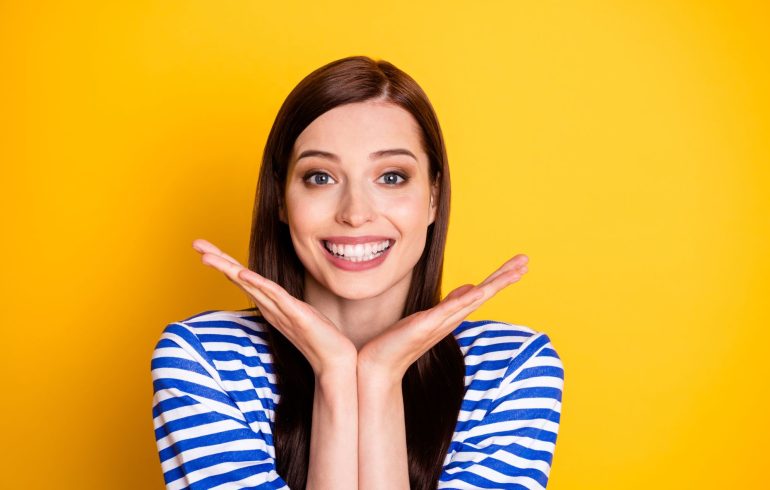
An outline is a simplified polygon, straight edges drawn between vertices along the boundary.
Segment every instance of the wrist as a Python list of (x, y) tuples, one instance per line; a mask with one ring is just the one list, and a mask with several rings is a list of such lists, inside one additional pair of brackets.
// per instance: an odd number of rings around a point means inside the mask
[(357, 363), (357, 381), (360, 389), (374, 389), (379, 391), (386, 390), (396, 387), (400, 389), (405, 369), (402, 369), (376, 362), (370, 358), (364, 355), (359, 355)]
[(337, 426), (345, 426), (350, 423), (351, 418), (354, 418), (357, 412), (357, 382), (355, 376), (328, 376), (321, 378), (316, 378), (313, 401), (314, 411), (314, 418), (319, 414), (318, 409), (324, 410), (327, 418), (327, 422)]
[(357, 370), (356, 361), (353, 359), (345, 361), (340, 360), (333, 365), (324, 368), (315, 373), (315, 383), (317, 388), (322, 388), (325, 390), (333, 391), (344, 390), (347, 386), (356, 386)]

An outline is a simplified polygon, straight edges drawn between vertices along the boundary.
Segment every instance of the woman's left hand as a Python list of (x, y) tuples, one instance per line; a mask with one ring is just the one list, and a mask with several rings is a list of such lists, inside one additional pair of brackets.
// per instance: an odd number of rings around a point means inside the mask
[(433, 308), (415, 313), (402, 319), (387, 330), (370, 341), (359, 350), (358, 363), (361, 374), (384, 377), (386, 382), (399, 383), (410, 365), (452, 331), (471, 313), (504, 288), (518, 281), (527, 271), (528, 256), (519, 254), (510, 259), (478, 285), (466, 284), (455, 289)]

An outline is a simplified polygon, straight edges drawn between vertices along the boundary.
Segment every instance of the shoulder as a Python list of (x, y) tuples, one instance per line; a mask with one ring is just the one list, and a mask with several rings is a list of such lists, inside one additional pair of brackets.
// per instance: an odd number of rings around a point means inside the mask
[(481, 378), (487, 380), (495, 379), (499, 381), (524, 368), (542, 364), (551, 365), (563, 372), (562, 362), (550, 338), (546, 333), (527, 326), (501, 321), (482, 320), (478, 321), (465, 321), (453, 331), (465, 359), (467, 376), (472, 379)]
[(243, 310), (208, 310), (168, 324), (163, 330), (162, 337), (169, 336), (180, 336), (184, 338), (194, 338), (201, 342), (205, 342), (215, 340), (219, 341), (243, 343), (237, 339), (248, 339), (261, 344), (266, 344), (267, 326), (266, 321), (256, 312), (252, 308)]
[(217, 364), (230, 361), (239, 361), (244, 362), (248, 359), (262, 361), (266, 364), (270, 364), (267, 339), (267, 323), (253, 308), (244, 310), (208, 310), (168, 324), (164, 328), (156, 345), (153, 357), (160, 355), (165, 348), (181, 349), (199, 363), (206, 364), (217, 369)]
[(467, 356), (492, 354), (496, 352), (516, 353), (531, 345), (541, 347), (547, 344), (552, 348), (551, 340), (545, 332), (539, 331), (527, 326), (502, 321), (486, 320), (473, 321), (465, 320), (454, 330), (453, 334), (457, 340), (464, 355)]

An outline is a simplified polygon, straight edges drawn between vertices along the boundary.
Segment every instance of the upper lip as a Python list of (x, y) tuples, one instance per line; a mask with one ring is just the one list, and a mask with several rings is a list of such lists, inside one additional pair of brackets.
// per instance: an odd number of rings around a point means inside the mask
[(325, 237), (321, 240), (337, 244), (352, 244), (350, 245), (381, 242), (387, 240), (392, 242), (394, 240), (390, 238), (382, 236), (376, 236), (371, 235), (367, 236), (360, 236), (356, 237), (344, 236), (337, 236)]

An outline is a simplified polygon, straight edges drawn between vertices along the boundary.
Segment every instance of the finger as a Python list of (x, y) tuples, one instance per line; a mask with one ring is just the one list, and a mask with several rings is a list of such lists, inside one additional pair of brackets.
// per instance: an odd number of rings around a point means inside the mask
[(287, 322), (286, 318), (276, 304), (261, 291), (255, 287), (246, 286), (244, 289), (258, 305), (260, 314), (272, 325), (286, 335), (284, 326)]
[(204, 264), (219, 270), (224, 273), (233, 280), (236, 280), (238, 272), (244, 268), (242, 265), (216, 253), (205, 252), (200, 259)]
[(445, 301), (453, 299), (465, 293), (466, 291), (475, 287), (473, 284), (467, 284), (460, 286), (449, 293), (442, 301)]
[(526, 269), (526, 265), (529, 261), (528, 255), (523, 254), (518, 254), (507, 261), (500, 267), (483, 281), (478, 285), (482, 286), (486, 284), (495, 279), (501, 275), (512, 269), (517, 268), (521, 269), (522, 267)]
[(518, 281), (525, 274), (519, 269), (511, 269), (499, 275), (487, 283), (480, 287), (480, 289), (483, 293), (481, 298), (479, 300), (483, 303), (495, 295), (504, 288)]
[(259, 287), (266, 296), (271, 299), (278, 309), (289, 319), (293, 319), (302, 324), (302, 322), (305, 318), (304, 312), (299, 301), (278, 284), (248, 269), (244, 269), (239, 272), (239, 278), (249, 283)]
[(447, 319), (462, 309), (467, 307), (482, 297), (483, 293), (479, 286), (467, 285), (463, 285), (453, 291), (438, 305), (429, 311), (433, 317), (431, 323), (438, 325), (443, 325)]
[[(249, 272), (254, 275), (257, 275), (247, 269), (242, 269), (236, 276), (235, 283), (257, 302), (261, 313), (268, 321), (286, 335), (285, 327), (289, 322), (281, 307), (270, 296), (264, 285), (255, 281), (248, 281), (243, 278), (243, 271)], [(264, 282), (268, 280), (263, 278)]]
[(458, 312), (466, 309), (479, 299), (483, 293), (476, 286), (468, 284), (459, 287), (451, 292), (440, 304), (433, 308), (422, 313), (426, 314), (425, 318), (418, 323), (421, 327), (415, 330), (415, 333), (428, 348), (443, 338), (456, 327), (459, 322), (453, 325), (450, 322), (452, 318), (456, 317)]
[(232, 262), (239, 264), (237, 260), (225, 253), (215, 246), (209, 242), (203, 239), (195, 239), (192, 245), (194, 249), (200, 253), (210, 253), (222, 256), (223, 257)]
[(476, 291), (465, 293), (471, 298), (465, 298), (461, 306), (447, 316), (446, 322), (456, 325), (463, 321), (466, 317), (499, 292), (506, 287), (518, 281), (524, 275), (515, 269), (503, 273), (499, 275), (486, 285), (482, 286)]
[(479, 286), (485, 285), (498, 277), (502, 274), (514, 269), (519, 268), (525, 267), (529, 260), (527, 256), (523, 254), (517, 254), (506, 262), (494, 272), (488, 276), (485, 280), (480, 283)]
[(519, 280), (522, 274), (516, 269), (499, 272), (494, 278), (488, 278), (488, 282), (469, 288), (464, 288), (464, 293), (451, 299), (439, 307), (435, 308), (438, 319), (433, 320), (438, 324), (442, 325), (441, 330), (443, 331), (458, 324), (466, 317), (503, 288)]
[[(260, 303), (264, 312), (273, 315), (273, 320), (285, 323), (286, 319), (281, 310), (269, 296), (264, 283), (254, 282), (245, 282), (239, 275), (240, 272), (245, 271), (252, 272), (235, 262), (233, 262), (216, 254), (205, 252), (202, 258), (203, 263), (219, 270), (225, 274), (227, 278), (242, 289)], [(270, 321), (272, 318), (265, 317)]]
[[(314, 314), (323, 317), (317, 312), (313, 311), (312, 307), (294, 297), (278, 284), (248, 269), (239, 272), (239, 277), (246, 282), (254, 285), (268, 300), (273, 313), (282, 319), (276, 327), (313, 365), (313, 359), (319, 359), (323, 356), (319, 349), (319, 342), (323, 343), (323, 339), (319, 338), (319, 329), (307, 328), (318, 324), (310, 320), (309, 314)], [(315, 321), (319, 320), (316, 316)]]
[(445, 318), (453, 317), (460, 311), (478, 302), (466, 315), (478, 307), (504, 287), (517, 281), (526, 271), (526, 267), (522, 263), (526, 263), (526, 256), (521, 254), (508, 261), (478, 286), (466, 285), (460, 287), (451, 292), (444, 301), (446, 302), (441, 308), (437, 308), (438, 312)]

